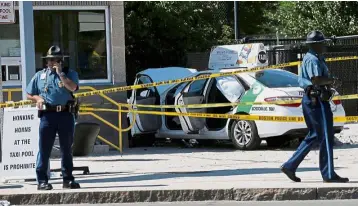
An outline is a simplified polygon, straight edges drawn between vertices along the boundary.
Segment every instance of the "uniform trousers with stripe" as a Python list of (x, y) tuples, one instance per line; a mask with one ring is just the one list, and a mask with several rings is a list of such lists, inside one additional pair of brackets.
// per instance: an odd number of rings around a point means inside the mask
[(296, 171), (299, 165), (314, 146), (320, 145), (319, 156), (319, 166), (322, 177), (324, 180), (333, 179), (336, 177), (336, 173), (334, 172), (333, 153), (334, 136), (333, 119), (333, 114), (330, 105), (328, 101), (321, 101), (318, 97), (315, 105), (313, 105), (311, 99), (307, 95), (303, 95), (302, 104), (303, 113), (308, 130), (308, 134), (299, 146), (293, 156), (282, 166), (294, 172)]
[(73, 170), (73, 165), (72, 148), (74, 133), (74, 114), (67, 112), (45, 112), (42, 116), (40, 120), (40, 126), (39, 131), (40, 135), (39, 140), (39, 152), (37, 156), (37, 160), (36, 169), (37, 179), (38, 183), (47, 183), (49, 179), (49, 161), (53, 145), (56, 137), (56, 133), (58, 133), (60, 145), (61, 155), (61, 166), (63, 181), (73, 181), (74, 179), (72, 174)]

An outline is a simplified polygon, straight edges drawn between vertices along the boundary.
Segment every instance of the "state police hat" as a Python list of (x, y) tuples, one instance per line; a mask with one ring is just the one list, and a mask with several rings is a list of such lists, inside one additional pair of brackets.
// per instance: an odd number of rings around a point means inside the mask
[(41, 58), (61, 58), (61, 59), (65, 57), (69, 57), (64, 55), (63, 55), (62, 51), (60, 47), (55, 45), (56, 46), (51, 46), (47, 52), (47, 55)]
[(325, 38), (323, 33), (319, 31), (315, 30), (316, 31), (311, 31), (307, 36), (306, 41), (303, 43), (310, 44), (319, 43), (328, 41), (330, 40)]

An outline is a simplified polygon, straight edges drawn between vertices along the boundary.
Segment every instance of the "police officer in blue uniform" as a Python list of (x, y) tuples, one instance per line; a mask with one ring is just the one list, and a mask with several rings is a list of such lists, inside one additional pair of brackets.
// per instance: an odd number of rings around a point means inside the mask
[(39, 110), (40, 125), (39, 130), (39, 152), (37, 162), (36, 170), (38, 185), (37, 190), (49, 190), (53, 189), (52, 185), (48, 183), (48, 165), (52, 149), (57, 133), (59, 137), (62, 159), (62, 164), (61, 164), (63, 180), (63, 188), (74, 189), (80, 188), (80, 186), (74, 179), (72, 174), (73, 168), (72, 146), (73, 142), (76, 109), (76, 102), (72, 92), (78, 90), (79, 79), (77, 71), (63, 68), (62, 65), (64, 57), (61, 50), (58, 46), (51, 46), (47, 53), (47, 57), (43, 57), (47, 60), (47, 68), (36, 73), (28, 85), (26, 90), (28, 99), (33, 100), (36, 104)]
[(309, 47), (309, 50), (304, 57), (301, 66), (301, 71), (299, 79), (300, 86), (304, 89), (305, 93), (302, 99), (302, 106), (304, 118), (309, 131), (307, 135), (291, 158), (281, 166), (281, 171), (289, 177), (292, 181), (299, 182), (302, 180), (295, 175), (296, 170), (305, 157), (314, 146), (320, 145), (319, 166), (321, 173), (324, 182), (348, 182), (349, 178), (343, 178), (337, 175), (334, 170), (333, 157), (334, 129), (333, 131), (333, 114), (331, 110), (329, 101), (334, 94), (330, 86), (333, 84), (334, 80), (330, 75), (326, 64), (325, 59), (322, 55), (325, 45), (324, 43), (326, 40), (322, 32), (318, 31), (312, 31), (307, 36), (306, 43)]

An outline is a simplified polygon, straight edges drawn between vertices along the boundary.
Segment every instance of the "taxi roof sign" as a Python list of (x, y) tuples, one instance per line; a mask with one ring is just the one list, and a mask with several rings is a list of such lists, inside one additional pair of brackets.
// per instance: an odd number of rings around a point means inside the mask
[(12, 1), (0, 1), (0, 24), (14, 24), (15, 22), (15, 13), (14, 2)]
[(212, 70), (226, 69), (235, 68), (250, 68), (260, 66), (267, 66), (268, 64), (267, 53), (265, 47), (263, 43), (255, 43), (251, 44), (244, 44), (226, 45), (222, 45), (213, 47), (210, 53), (209, 63), (208, 68)]

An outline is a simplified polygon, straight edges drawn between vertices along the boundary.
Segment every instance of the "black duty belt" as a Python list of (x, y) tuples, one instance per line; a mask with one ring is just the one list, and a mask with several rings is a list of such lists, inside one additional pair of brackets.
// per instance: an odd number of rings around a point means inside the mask
[(313, 98), (320, 98), (321, 101), (329, 101), (331, 98), (333, 94), (332, 94), (331, 90), (325, 89), (327, 88), (319, 87), (313, 88), (309, 86), (305, 90), (305, 94), (310, 97)]
[(50, 105), (46, 105), (46, 109), (43, 111), (50, 112), (65, 112), (69, 111), (69, 107), (66, 105), (58, 105), (54, 106)]

